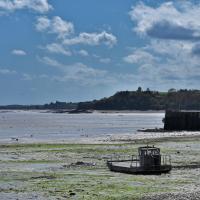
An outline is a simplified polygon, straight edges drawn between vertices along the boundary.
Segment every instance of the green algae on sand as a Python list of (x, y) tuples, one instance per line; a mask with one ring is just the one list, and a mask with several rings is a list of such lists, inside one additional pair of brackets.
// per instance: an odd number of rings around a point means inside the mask
[[(0, 145), (0, 198), (12, 196), (21, 197), (34, 194), (37, 194), (38, 199), (121, 199), (139, 199), (146, 195), (165, 192), (181, 191), (194, 189), (200, 187), (200, 180), (197, 178), (200, 174), (199, 170), (191, 169), (184, 171), (184, 169), (175, 169), (169, 174), (158, 176), (139, 176), (115, 173), (108, 170), (106, 166), (106, 161), (112, 154), (127, 155), (137, 154), (137, 148), (145, 143), (143, 141), (134, 143), (104, 144), (18, 144)], [(156, 140), (153, 144), (160, 147), (162, 152), (171, 154), (172, 158), (172, 164), (182, 164), (196, 162), (200, 162), (199, 156), (197, 156), (200, 149), (200, 139), (180, 139), (178, 142), (173, 140), (162, 141)], [(92, 165), (75, 165), (79, 161), (90, 163), (95, 163)]]

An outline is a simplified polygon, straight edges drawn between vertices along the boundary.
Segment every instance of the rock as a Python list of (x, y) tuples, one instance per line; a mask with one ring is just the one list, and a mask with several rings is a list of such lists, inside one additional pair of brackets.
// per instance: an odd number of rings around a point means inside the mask
[(20, 139), (16, 138), (10, 138), (13, 140), (18, 141)]
[(75, 196), (77, 194), (71, 190), (69, 190), (69, 195), (71, 196)]
[(69, 166), (96, 166), (96, 163), (92, 163), (80, 161), (79, 161), (75, 163), (73, 163)]

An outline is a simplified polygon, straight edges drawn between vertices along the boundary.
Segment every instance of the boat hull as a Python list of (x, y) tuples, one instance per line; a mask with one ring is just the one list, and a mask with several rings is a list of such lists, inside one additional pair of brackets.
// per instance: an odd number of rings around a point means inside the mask
[(131, 174), (140, 175), (138, 174), (147, 175), (159, 175), (163, 173), (168, 173), (170, 172), (172, 168), (171, 165), (161, 165), (159, 169), (151, 169), (145, 170), (139, 167), (129, 167), (113, 165), (112, 162), (108, 161), (107, 164), (107, 165), (110, 170), (110, 171), (122, 173)]

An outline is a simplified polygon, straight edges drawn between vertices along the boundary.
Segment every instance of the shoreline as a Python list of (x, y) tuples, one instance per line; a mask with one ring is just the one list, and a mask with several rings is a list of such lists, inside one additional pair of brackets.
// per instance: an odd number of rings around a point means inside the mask
[(32, 112), (45, 113), (62, 114), (79, 114), (86, 113), (84, 114), (100, 113), (104, 114), (120, 113), (152, 113), (163, 113), (166, 111), (164, 110), (84, 110), (83, 112), (77, 113), (68, 113), (73, 110), (63, 109), (0, 109), (0, 113), (13, 112)]
[(126, 144), (132, 143), (134, 144), (143, 143), (163, 142), (168, 141), (179, 141), (190, 140), (199, 139), (200, 141), (200, 132), (195, 132), (191, 134), (191, 132), (187, 132), (183, 131), (185, 132), (166, 132), (158, 133), (161, 135), (157, 135), (155, 134), (150, 132), (147, 136), (147, 134), (134, 134), (138, 136), (136, 137), (132, 136), (134, 135), (115, 135), (111, 136), (108, 138), (79, 138), (77, 142), (77, 139), (56, 140), (31, 140), (26, 140), (10, 141), (0, 141), (0, 147), (1, 145), (5, 145), (30, 144), (34, 144), (32, 145), (39, 144), (66, 144), (89, 145), (96, 144), (94, 145), (115, 144), (119, 144), (128, 143)]

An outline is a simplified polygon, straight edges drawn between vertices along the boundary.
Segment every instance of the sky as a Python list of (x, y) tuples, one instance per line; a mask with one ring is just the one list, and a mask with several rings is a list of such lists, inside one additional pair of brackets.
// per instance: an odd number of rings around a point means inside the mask
[(117, 91), (126, 90), (135, 90), (140, 86), (144, 89), (166, 91), (171, 88), (200, 89), (200, 2), (196, 0), (179, 0), (173, 1), (147, 0), (53, 0), (0, 0), (0, 105), (15, 104), (42, 104), (56, 101), (75, 102), (98, 99), (112, 95)]

